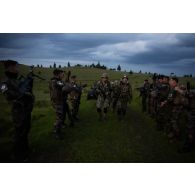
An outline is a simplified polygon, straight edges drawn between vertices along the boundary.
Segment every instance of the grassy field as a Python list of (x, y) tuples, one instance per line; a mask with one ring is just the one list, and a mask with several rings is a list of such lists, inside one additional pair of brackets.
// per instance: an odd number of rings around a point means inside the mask
[[(80, 121), (76, 123), (75, 127), (67, 127), (63, 130), (66, 138), (62, 141), (53, 140), (51, 133), (55, 116), (49, 98), (48, 82), (52, 75), (52, 69), (46, 68), (35, 68), (35, 73), (47, 79), (45, 82), (35, 79), (34, 86), (34, 92), (36, 99), (35, 105), (32, 114), (32, 128), (29, 137), (30, 143), (32, 150), (30, 158), (30, 162), (195, 162), (195, 151), (187, 154), (180, 154), (176, 152), (181, 143), (170, 144), (164, 134), (155, 130), (155, 123), (149, 116), (141, 112), (141, 101), (138, 92), (134, 89), (140, 86), (146, 78), (151, 79), (150, 75), (138, 74), (128, 74), (131, 83), (133, 87), (133, 99), (132, 103), (129, 107), (125, 121), (119, 122), (115, 114), (109, 111), (108, 121), (100, 122), (98, 121), (96, 112), (95, 101), (86, 101), (87, 91), (95, 81), (99, 79), (104, 70), (88, 68), (73, 68), (65, 69), (66, 71), (71, 70), (72, 74), (77, 75), (79, 82), (88, 84), (88, 87), (84, 90), (80, 110)], [(0, 161), (7, 163), (12, 145), (12, 138), (13, 130), (10, 113), (10, 108), (2, 94), (0, 96)], [(111, 80), (119, 79), (125, 72), (106, 71)], [(181, 78), (181, 82), (185, 84), (189, 79), (195, 86), (195, 79)], [(22, 66), (21, 70), (22, 74), (26, 74), (28, 70), (28, 66)], [(0, 65), (0, 78), (3, 79), (3, 69)]]

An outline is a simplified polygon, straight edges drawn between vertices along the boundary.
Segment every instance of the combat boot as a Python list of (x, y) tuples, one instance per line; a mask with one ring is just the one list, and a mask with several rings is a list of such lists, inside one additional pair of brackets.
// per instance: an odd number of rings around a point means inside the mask
[(54, 138), (57, 140), (62, 140), (63, 138), (61, 131), (58, 129), (54, 129), (53, 134)]

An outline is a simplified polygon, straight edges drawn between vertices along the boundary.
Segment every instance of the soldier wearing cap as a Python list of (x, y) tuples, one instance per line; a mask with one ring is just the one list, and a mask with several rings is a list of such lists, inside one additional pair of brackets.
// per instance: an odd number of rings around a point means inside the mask
[(108, 75), (105, 73), (103, 73), (101, 77), (101, 78), (100, 82), (99, 80), (96, 87), (97, 99), (96, 105), (98, 114), (99, 114), (99, 120), (105, 119), (109, 106), (110, 102), (111, 92), (111, 85), (108, 79)]
[(13, 121), (15, 131), (14, 140), (14, 160), (20, 162), (26, 160), (28, 155), (29, 149), (28, 135), (31, 127), (31, 113), (33, 108), (34, 98), (33, 93), (32, 95), (32, 90), (29, 92), (21, 90), (20, 85), (20, 81), (18, 76), (19, 74), (19, 66), (18, 62), (12, 60), (8, 60), (4, 62), (6, 79), (5, 81), (1, 83), (1, 87), (0, 88), (2, 93), (5, 94), (6, 98), (8, 102), (11, 106), (12, 119)]
[(128, 101), (130, 103), (132, 99), (132, 89), (131, 85), (128, 80), (128, 77), (125, 75), (124, 75), (121, 80), (119, 86), (119, 94), (117, 104), (117, 112), (118, 118), (119, 120), (124, 119), (125, 115), (126, 115), (127, 105)]

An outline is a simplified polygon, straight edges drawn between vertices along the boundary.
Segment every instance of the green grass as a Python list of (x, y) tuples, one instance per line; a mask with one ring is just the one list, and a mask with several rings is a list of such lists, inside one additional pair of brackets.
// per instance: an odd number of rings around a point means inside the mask
[[(75, 127), (68, 127), (64, 129), (65, 139), (61, 141), (54, 140), (51, 134), (55, 117), (54, 112), (51, 106), (49, 98), (48, 82), (52, 75), (52, 69), (43, 68), (41, 69), (36, 68), (35, 73), (41, 72), (41, 76), (47, 79), (44, 81), (40, 81), (36, 79), (34, 85), (34, 93), (36, 97), (35, 107), (32, 113), (32, 126), (29, 138), (32, 150), (30, 162), (195, 162), (195, 151), (188, 154), (178, 154), (177, 151), (178, 144), (169, 144), (167, 139), (162, 132), (155, 131), (155, 122), (147, 115), (141, 112), (141, 105), (138, 93), (135, 88), (140, 86), (145, 78), (150, 78), (149, 75), (138, 74), (128, 75), (134, 89), (133, 99), (132, 103), (129, 107), (125, 121), (121, 122), (117, 120), (116, 114), (109, 112), (107, 121), (99, 122), (96, 111), (95, 101), (86, 101), (86, 93), (95, 80), (97, 81), (104, 70), (85, 68), (71, 68), (66, 70), (71, 70), (72, 74), (76, 74), (80, 82), (89, 84), (83, 93), (79, 116), (81, 120), (76, 123)], [(6, 161), (11, 150), (12, 143), (11, 138), (13, 131), (10, 113), (10, 109), (4, 97), (0, 94), (0, 106), (1, 110), (0, 117), (0, 149), (1, 161)], [(123, 72), (107, 71), (111, 80), (119, 79), (124, 74)], [(195, 79), (181, 78), (181, 80), (185, 85), (188, 80), (195, 84)], [(27, 71), (27, 66), (22, 66), (21, 70), (24, 75)], [(3, 70), (0, 66), (0, 78), (3, 78)]]

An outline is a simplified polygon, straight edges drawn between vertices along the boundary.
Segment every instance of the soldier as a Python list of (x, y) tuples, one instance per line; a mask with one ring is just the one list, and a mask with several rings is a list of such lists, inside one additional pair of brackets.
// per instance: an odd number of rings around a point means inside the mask
[(70, 85), (73, 90), (69, 93), (68, 98), (68, 103), (71, 113), (71, 115), (73, 119), (74, 120), (78, 121), (79, 120), (78, 118), (78, 114), (80, 102), (82, 90), (81, 85), (80, 87), (77, 83), (76, 76), (74, 75), (72, 75), (70, 79)]
[(157, 96), (156, 85), (154, 85), (154, 82), (151, 86), (150, 84), (150, 90), (148, 100), (148, 113), (152, 116), (150, 117), (155, 117), (156, 111), (156, 100)]
[(24, 161), (27, 157), (29, 149), (28, 135), (31, 127), (31, 113), (33, 108), (34, 98), (32, 91), (28, 85), (29, 89), (30, 90), (22, 89), (21, 91), (21, 84), (19, 79), (18, 78), (19, 70), (19, 66), (18, 62), (10, 60), (4, 62), (5, 70), (5, 74), (7, 78), (1, 85), (1, 92), (5, 95), (8, 102), (11, 106), (12, 118), (14, 125), (15, 132), (14, 139), (14, 160), (19, 162)]
[(184, 96), (184, 91), (179, 88), (178, 85), (178, 78), (174, 77), (172, 78), (171, 78), (169, 82), (170, 86), (170, 89), (167, 100), (166, 100), (163, 102), (161, 102), (161, 106), (168, 104), (167, 106), (170, 107), (171, 112), (171, 116), (169, 121), (168, 124), (168, 137), (170, 140), (171, 143), (174, 139), (178, 139), (180, 136), (180, 132), (178, 124), (179, 118), (184, 106), (186, 103), (186, 99)]
[(62, 139), (62, 133), (61, 131), (64, 119), (64, 110), (63, 93), (62, 89), (64, 86), (64, 84), (62, 80), (64, 76), (64, 72), (63, 71), (59, 69), (55, 69), (53, 72), (53, 76), (50, 81), (49, 86), (51, 102), (56, 114), (56, 120), (54, 124), (54, 128), (53, 133), (56, 139)]
[(97, 106), (97, 111), (99, 114), (99, 120), (105, 119), (109, 106), (110, 102), (111, 92), (111, 85), (108, 79), (108, 75), (105, 73), (103, 73), (101, 77), (101, 78), (100, 82), (99, 80), (96, 87), (97, 99), (96, 108)]
[(115, 80), (112, 84), (111, 100), (112, 110), (114, 113), (116, 109), (117, 100), (118, 102), (119, 90), (119, 81)]
[(168, 109), (167, 105), (161, 106), (161, 103), (165, 101), (168, 97), (169, 92), (170, 88), (169, 83), (169, 77), (163, 76), (161, 76), (157, 85), (157, 107), (156, 118), (157, 126), (157, 130), (164, 130), (166, 122), (167, 122), (168, 110)]
[(66, 117), (67, 115), (70, 122), (70, 125), (71, 127), (74, 126), (74, 121), (71, 115), (71, 113), (68, 103), (68, 94), (69, 94), (71, 90), (70, 81), (70, 77), (71, 73), (69, 70), (68, 72), (65, 79), (63, 88), (62, 87), (63, 103), (63, 127), (62, 125), (63, 129), (66, 125), (65, 121), (66, 119)]
[(143, 86), (140, 88), (140, 95), (142, 98), (142, 111), (145, 112), (146, 112), (147, 108), (147, 104), (150, 88), (150, 84), (147, 78), (146, 80), (145, 78)]
[(128, 81), (128, 77), (125, 75), (124, 75), (120, 82), (119, 87), (119, 94), (117, 104), (117, 112), (118, 118), (119, 120), (124, 119), (125, 115), (126, 115), (127, 105), (128, 101), (130, 103), (132, 99), (132, 88), (129, 82)]

